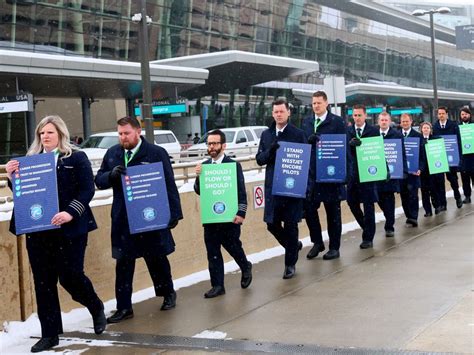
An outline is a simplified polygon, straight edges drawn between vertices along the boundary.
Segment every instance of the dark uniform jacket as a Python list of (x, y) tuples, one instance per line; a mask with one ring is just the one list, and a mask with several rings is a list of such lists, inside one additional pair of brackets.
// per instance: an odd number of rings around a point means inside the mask
[[(240, 163), (236, 161), (225, 155), (224, 155), (222, 163), (236, 163), (237, 171), (236, 178), (237, 176), (237, 184), (238, 204), (238, 208), (237, 215), (245, 219), (247, 208), (247, 198), (245, 185), (245, 181), (241, 165)], [(199, 175), (197, 177), (194, 184), (194, 190), (199, 196), (200, 194)], [(209, 159), (205, 161), (204, 160), (203, 164), (211, 164), (213, 159)]]
[[(325, 202), (340, 201), (346, 199), (346, 191), (344, 183), (316, 183), (316, 145), (312, 145), (308, 187), (309, 195), (311, 199), (317, 202)], [(333, 114), (328, 111), (326, 118), (317, 128), (317, 135), (324, 134), (346, 134), (346, 129), (345, 124), (342, 118)], [(314, 114), (312, 114), (303, 120), (302, 129), (305, 132), (306, 138), (314, 134), (314, 126), (315, 118)], [(350, 155), (347, 150), (346, 161), (346, 170), (350, 171)]]
[[(121, 183), (112, 184), (109, 180), (110, 173), (115, 166), (124, 165), (124, 149), (118, 144), (108, 149), (95, 179), (95, 183), (99, 189), (113, 188), (113, 201), (111, 213), (112, 221), (112, 257), (116, 259), (125, 257), (130, 258), (138, 258), (148, 253), (155, 254), (167, 255), (171, 253), (175, 250), (175, 245), (170, 229), (165, 229), (130, 235), (125, 203)], [(141, 145), (136, 153), (128, 164), (128, 166), (133, 166), (158, 162), (162, 162), (167, 190), (170, 210), (170, 220), (178, 220), (183, 218), (180, 202), (179, 194), (175, 183), (173, 170), (166, 150), (161, 147), (149, 143), (142, 137), (142, 141)]]
[[(474, 154), (462, 154), (462, 148), (460, 145), (461, 170), (460, 168), (461, 172), (468, 172), (473, 173), (474, 171)], [(474, 124), (471, 119), (469, 124)], [(463, 125), (462, 121), (459, 125)]]
[[(94, 180), (90, 162), (84, 152), (80, 151), (73, 151), (72, 155), (64, 159), (62, 153), (58, 157), (56, 169), (59, 207), (59, 212), (66, 211), (74, 218), (70, 222), (62, 225), (60, 229), (62, 233), (65, 237), (70, 238), (86, 234), (90, 231), (97, 229), (97, 226), (89, 204), (95, 194)], [(16, 235), (14, 212), (10, 224), (10, 232)], [(47, 231), (35, 233), (49, 233)]]
[[(275, 213), (278, 210), (278, 215), (283, 222), (298, 222), (302, 219), (303, 203), (303, 199), (297, 198), (278, 196), (272, 196), (273, 179), (275, 164), (275, 156), (270, 153), (270, 148), (276, 139), (276, 125), (274, 121), (270, 128), (262, 132), (259, 148), (256, 157), (257, 164), (261, 166), (266, 165), (265, 178), (265, 198), (264, 221), (267, 223), (274, 223)], [(297, 143), (306, 143), (306, 138), (304, 132), (290, 123), (289, 122), (282, 134), (278, 137), (278, 141), (292, 142)]]
[[(348, 190), (348, 194), (352, 193), (350, 190), (354, 184), (358, 184), (360, 201), (362, 203), (372, 203), (377, 201), (378, 197), (375, 182), (370, 182), (360, 183), (359, 180), (358, 166), (356, 154), (356, 147), (349, 146), (351, 157), (352, 164), (351, 165), (351, 169), (349, 173)], [(366, 123), (364, 130), (363, 130), (361, 138), (380, 136), (379, 129)], [(348, 140), (350, 140), (357, 137), (356, 132), (356, 128), (354, 124), (347, 129)]]
[[(423, 146), (423, 138), (422, 134), (412, 128), (411, 128), (410, 132), (406, 138), (419, 138), (419, 169), (420, 171), (424, 171), (427, 167), (426, 166), (426, 160), (423, 156), (423, 154), (425, 154)], [(408, 173), (406, 181), (407, 184), (414, 187), (415, 188), (419, 188), (420, 186), (420, 176), (418, 176)], [(400, 131), (403, 137), (403, 130)]]

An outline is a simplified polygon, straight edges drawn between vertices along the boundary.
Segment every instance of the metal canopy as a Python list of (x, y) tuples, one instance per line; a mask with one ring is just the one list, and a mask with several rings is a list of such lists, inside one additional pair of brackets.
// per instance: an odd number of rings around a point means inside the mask
[[(108, 60), (80, 57), (43, 54), (28, 52), (5, 50), (0, 50), (0, 95), (15, 95), (17, 90), (34, 94), (38, 97), (76, 97), (99, 98), (127, 98), (134, 99), (142, 96), (140, 63)], [(205, 83), (208, 76), (208, 71), (203, 69), (190, 68), (151, 64), (150, 69), (153, 97), (174, 97), (177, 93)]]
[[(353, 0), (345, 1), (323, 0), (318, 0), (319, 5), (323, 5), (365, 18), (396, 27), (404, 29), (408, 31), (431, 37), (430, 23), (422, 18), (418, 18), (398, 9), (368, 0)], [(435, 38), (449, 43), (456, 44), (456, 38), (454, 30), (441, 26), (435, 24)]]
[(154, 64), (178, 66), (184, 66), (196, 68), (205, 68), (209, 70), (209, 78), (206, 84), (189, 90), (183, 94), (190, 98), (195, 98), (220, 93), (226, 93), (237, 89), (242, 90), (254, 85), (274, 80), (282, 79), (290, 76), (294, 76), (319, 71), (319, 63), (312, 61), (253, 53), (234, 50), (226, 51), (160, 60), (152, 62)]
[[(363, 98), (368, 96), (376, 98), (380, 98), (381, 101), (390, 101), (389, 104), (392, 105), (400, 104), (401, 102), (405, 102), (407, 98), (421, 100), (425, 99), (430, 103), (433, 97), (433, 89), (422, 89), (403, 86), (385, 85), (365, 83), (354, 83), (345, 85), (347, 104), (351, 105), (361, 101)], [(438, 96), (440, 100), (453, 101), (470, 102), (474, 101), (474, 94), (472, 93), (438, 90)], [(311, 103), (311, 98), (314, 91), (310, 90), (292, 89), (292, 92), (295, 96), (306, 104)]]

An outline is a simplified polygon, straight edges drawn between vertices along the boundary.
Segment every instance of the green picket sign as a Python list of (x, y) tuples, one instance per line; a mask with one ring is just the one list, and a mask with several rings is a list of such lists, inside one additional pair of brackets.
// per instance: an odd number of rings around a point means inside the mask
[(238, 210), (237, 185), (237, 178), (236, 163), (224, 163), (220, 164), (203, 164), (200, 176), (200, 196), (201, 220), (203, 224), (232, 222), (236, 215)]
[(463, 155), (468, 154), (474, 154), (474, 124), (460, 124), (459, 127), (461, 139), (462, 153)]
[(375, 137), (361, 138), (362, 144), (356, 147), (356, 152), (359, 176), (360, 183), (385, 180), (387, 177), (387, 169), (383, 139), (380, 135)]
[(444, 173), (449, 171), (449, 167), (444, 138), (440, 138), (438, 139), (428, 140), (427, 144), (425, 144), (425, 149), (428, 162), (429, 172), (430, 175), (435, 174)]

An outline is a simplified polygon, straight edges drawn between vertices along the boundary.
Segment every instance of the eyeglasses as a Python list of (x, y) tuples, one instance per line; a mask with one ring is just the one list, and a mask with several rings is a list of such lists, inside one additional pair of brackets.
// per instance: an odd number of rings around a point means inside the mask
[(223, 144), (220, 142), (207, 142), (207, 146), (215, 146)]

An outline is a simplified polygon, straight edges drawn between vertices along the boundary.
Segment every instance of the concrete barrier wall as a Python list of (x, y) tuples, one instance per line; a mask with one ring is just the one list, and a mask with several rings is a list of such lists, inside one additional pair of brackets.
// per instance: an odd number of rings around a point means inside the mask
[[(9, 221), (1, 221), (0, 226), (0, 280), (2, 286), (0, 290), (0, 327), (4, 321), (23, 320), (29, 317), (35, 311), (34, 292), (34, 287), (25, 246), (25, 241), (24, 237), (17, 238), (8, 232)], [(203, 230), (200, 220), (199, 199), (193, 191), (180, 194), (184, 218), (173, 231), (174, 238), (176, 243), (176, 252), (170, 256), (173, 278), (176, 279), (198, 271), (207, 270), (207, 261), (203, 237)], [(89, 239), (85, 262), (85, 270), (102, 300), (106, 301), (114, 298), (115, 262), (111, 257), (110, 236), (110, 216), (111, 204), (92, 208), (100, 229), (89, 234)], [(253, 194), (253, 186), (262, 184), (262, 182), (247, 183), (248, 210), (247, 217), (242, 228), (242, 240), (244, 248), (248, 255), (279, 245), (266, 229), (266, 225), (263, 221), (263, 209), (254, 209)], [(143, 260), (139, 259), (137, 263), (134, 282), (134, 291), (151, 287), (152, 283)], [(62, 311), (67, 311), (80, 306), (60, 286), (60, 296)], [(343, 223), (352, 222), (353, 218), (346, 203), (342, 202)], [(299, 234), (300, 238), (310, 235), (304, 222), (299, 224)], [(323, 230), (327, 229), (324, 208), (320, 208), (320, 217)], [(224, 252), (225, 261), (231, 260), (229, 256)], [(283, 258), (281, 268), (275, 272), (283, 272)], [(397, 206), (401, 205), (397, 195)], [(359, 231), (354, 234), (360, 238)]]

